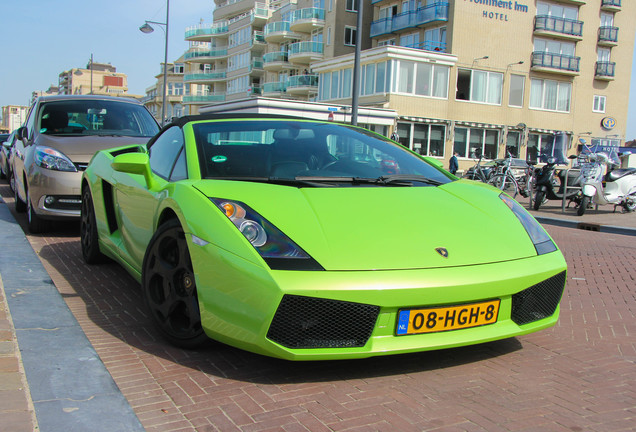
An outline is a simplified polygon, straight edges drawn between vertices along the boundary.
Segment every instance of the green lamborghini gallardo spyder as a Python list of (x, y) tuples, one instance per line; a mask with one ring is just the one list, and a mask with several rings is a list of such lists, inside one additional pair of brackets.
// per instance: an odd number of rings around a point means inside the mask
[(81, 244), (85, 262), (96, 263), (106, 256), (118, 262), (141, 283), (145, 304), (158, 331), (172, 344), (193, 349), (210, 338), (252, 352), (291, 360), (346, 359), (456, 347), (518, 336), (555, 325), (566, 280), (566, 261), (549, 235), (516, 201), (492, 186), (458, 178), (446, 172), (434, 158), (423, 157), (386, 138), (361, 128), (328, 122), (260, 114), (185, 116), (164, 127), (147, 145), (134, 145), (97, 152), (82, 177)]

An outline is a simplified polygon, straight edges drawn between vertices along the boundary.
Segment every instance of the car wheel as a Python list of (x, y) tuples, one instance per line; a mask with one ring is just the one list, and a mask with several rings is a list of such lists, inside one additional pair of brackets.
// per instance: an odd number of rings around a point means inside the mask
[(543, 202), (545, 196), (545, 192), (543, 191), (537, 191), (537, 192), (534, 199), (533, 207), (535, 211), (538, 211), (540, 207)]
[(2, 165), (0, 168), (0, 179), (4, 179), (8, 177), (7, 174), (8, 170), (5, 168), (6, 164), (2, 164)]
[(586, 211), (588, 206), (590, 203), (590, 197), (583, 195), (579, 206), (577, 210), (577, 215), (580, 216), (584, 215), (585, 211)]
[(23, 213), (26, 211), (27, 207), (25, 202), (20, 199), (17, 186), (17, 181), (15, 181), (15, 175), (14, 178), (14, 189), (13, 187), (14, 193), (15, 209), (17, 213)]
[(160, 226), (151, 239), (144, 258), (142, 270), (142, 288), (145, 302), (152, 320), (162, 336), (174, 345), (184, 348), (196, 348), (208, 340), (202, 328), (195, 279), (190, 256), (184, 232), (178, 220), (171, 220)]
[(625, 202), (624, 207), (627, 212), (632, 212), (636, 211), (636, 198), (632, 199), (629, 199)]
[(87, 264), (96, 264), (104, 261), (105, 256), (101, 252), (99, 248), (98, 235), (95, 215), (91, 192), (89, 188), (85, 186), (82, 196), (80, 223), (80, 240), (83, 258)]
[(15, 179), (12, 173), (11, 173), (9, 177), (9, 186), (11, 190), (11, 191), (15, 191)]
[(32, 202), (28, 189), (27, 190), (27, 210), (28, 228), (31, 234), (36, 234), (41, 233), (45, 231), (46, 225), (46, 221), (44, 220), (36, 214), (33, 207)]

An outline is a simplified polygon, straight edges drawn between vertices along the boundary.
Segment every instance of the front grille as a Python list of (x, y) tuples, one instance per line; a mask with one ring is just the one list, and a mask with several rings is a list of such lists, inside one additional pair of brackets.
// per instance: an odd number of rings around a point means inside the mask
[(364, 346), (371, 335), (379, 313), (380, 307), (372, 305), (293, 295), (285, 295), (280, 303), (268, 332), (267, 338), (289, 348), (337, 348), (360, 347)]
[(553, 315), (561, 299), (565, 286), (566, 271), (563, 272), (543, 281), (512, 296), (512, 309), (511, 318), (516, 324), (521, 325), (536, 321)]

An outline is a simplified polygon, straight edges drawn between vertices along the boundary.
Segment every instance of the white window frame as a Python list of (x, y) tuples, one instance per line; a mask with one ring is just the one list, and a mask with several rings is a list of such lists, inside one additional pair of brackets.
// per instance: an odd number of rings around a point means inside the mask
[[(356, 31), (357, 31), (356, 27), (350, 26), (345, 26), (344, 29), (344, 37), (343, 44), (346, 46), (355, 46), (356, 38)], [(349, 41), (347, 39), (347, 33), (349, 32), (350, 38), (353, 40)]]
[[(509, 93), (508, 106), (512, 107), (521, 108), (522, 108), (524, 103), (525, 89), (525, 76), (523, 75), (515, 74), (511, 74), (510, 76)], [(521, 103), (520, 105), (516, 105), (512, 103), (511, 104), (513, 76), (514, 77), (519, 77), (522, 79), (521, 84), (522, 84), (521, 89)]]
[[(567, 82), (545, 79), (532, 78), (531, 81), (529, 109), (556, 112), (567, 113), (571, 112), (572, 104), (572, 83)], [(545, 83), (556, 83), (557, 87), (556, 99), (556, 109), (546, 108), (547, 99), (546, 98), (546, 91), (548, 87)], [(541, 82), (541, 95), (540, 106), (533, 105), (533, 88), (537, 88), (532, 84)], [(567, 106), (568, 104), (567, 110), (559, 109), (559, 96), (562, 91), (564, 91), (567, 87), (569, 95)]]
[[(470, 82), (468, 90), (468, 94), (466, 99), (457, 98), (457, 93), (455, 96), (455, 100), (460, 101), (483, 104), (501, 106), (503, 97), (503, 74), (499, 72), (495, 72), (475, 69), (459, 68), (457, 75), (457, 80), (459, 80), (459, 71), (470, 71)], [(486, 74), (486, 81), (485, 96), (484, 101), (473, 99), (473, 97), (475, 82), (474, 84), (475, 72), (484, 73)], [(498, 102), (488, 101), (491, 89), (492, 82), (491, 78), (498, 77), (499, 81)]]
[(345, 9), (348, 12), (357, 12), (357, 0), (346, 0)]
[(606, 111), (606, 96), (602, 95), (594, 95), (593, 100), (593, 106), (592, 111), (598, 113), (605, 113)]

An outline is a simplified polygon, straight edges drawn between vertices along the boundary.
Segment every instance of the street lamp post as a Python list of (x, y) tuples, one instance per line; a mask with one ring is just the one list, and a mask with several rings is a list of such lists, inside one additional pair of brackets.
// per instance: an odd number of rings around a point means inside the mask
[(168, 47), (169, 14), (169, 1), (171, 0), (166, 0), (166, 22), (164, 23), (146, 20), (144, 25), (138, 28), (140, 31), (146, 34), (152, 33), (155, 29), (149, 23), (153, 24), (163, 26), (165, 33), (165, 49), (163, 71), (163, 94), (162, 99), (161, 122), (162, 127), (165, 121), (166, 104), (167, 84)]

